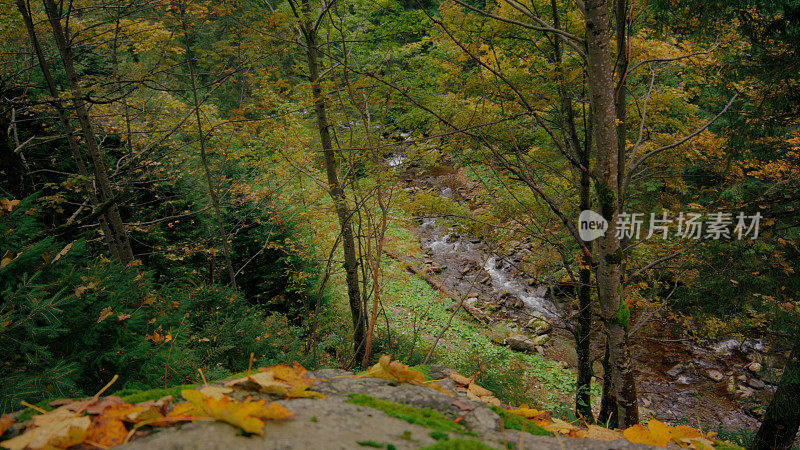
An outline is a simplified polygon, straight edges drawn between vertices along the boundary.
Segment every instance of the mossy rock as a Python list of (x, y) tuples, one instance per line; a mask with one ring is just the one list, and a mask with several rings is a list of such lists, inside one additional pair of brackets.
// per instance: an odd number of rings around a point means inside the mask
[(372, 397), (368, 395), (360, 394), (349, 394), (347, 402), (359, 406), (367, 407), (382, 411), (391, 417), (401, 419), (413, 424), (417, 424), (437, 431), (470, 434), (459, 424), (452, 421), (451, 419), (439, 412), (430, 408), (418, 408)]

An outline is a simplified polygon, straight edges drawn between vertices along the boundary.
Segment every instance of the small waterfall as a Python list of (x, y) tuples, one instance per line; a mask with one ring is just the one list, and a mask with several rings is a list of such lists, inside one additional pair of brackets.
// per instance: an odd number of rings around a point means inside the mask
[(545, 298), (537, 296), (527, 291), (524, 287), (514, 280), (510, 280), (507, 274), (502, 271), (498, 266), (496, 256), (491, 256), (487, 261), (484, 267), (491, 277), (493, 287), (498, 293), (504, 291), (520, 299), (528, 309), (539, 312), (548, 318), (553, 318), (557, 316), (553, 304)]

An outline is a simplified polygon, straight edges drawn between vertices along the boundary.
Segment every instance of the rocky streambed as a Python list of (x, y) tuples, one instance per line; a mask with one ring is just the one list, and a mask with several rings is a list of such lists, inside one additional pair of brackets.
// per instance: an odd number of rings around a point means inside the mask
[[(755, 341), (736, 341), (710, 342), (695, 338), (686, 330), (655, 320), (645, 325), (636, 335), (634, 355), (642, 416), (682, 422), (714, 430), (719, 429), (755, 431), (780, 375), (763, 344)], [(524, 258), (526, 252), (535, 251), (530, 243), (518, 242), (504, 255), (490, 240), (459, 234), (434, 217), (421, 217), (416, 232), (425, 255), (420, 262), (443, 286), (464, 299), (465, 304), (484, 315), (490, 324), (504, 331), (493, 337), (496, 343), (524, 352), (537, 352), (568, 367), (575, 367), (576, 361), (573, 339), (558, 305), (565, 303), (565, 299), (554, 296), (547, 287), (540, 286), (518, 268), (517, 262)], [(412, 194), (424, 190), (466, 205), (475, 200), (471, 192), (476, 188), (464, 183), (465, 177), (452, 167), (425, 169), (412, 162), (398, 159), (395, 168), (404, 171), (405, 189)], [(602, 366), (595, 363), (595, 375), (602, 378)]]

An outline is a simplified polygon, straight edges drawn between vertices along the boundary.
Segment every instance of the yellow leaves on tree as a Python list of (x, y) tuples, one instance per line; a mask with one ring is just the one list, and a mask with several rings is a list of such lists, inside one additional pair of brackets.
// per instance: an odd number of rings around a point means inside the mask
[(414, 384), (426, 386), (452, 397), (451, 393), (434, 382), (426, 382), (424, 374), (407, 366), (399, 361), (392, 361), (390, 355), (382, 355), (379, 362), (368, 369), (365, 373), (359, 376), (365, 376), (385, 379), (389, 381), (396, 382)]
[(252, 401), (248, 399), (240, 402), (235, 401), (225, 395), (218, 399), (208, 396), (197, 390), (182, 390), (181, 395), (189, 402), (177, 405), (168, 416), (173, 417), (208, 417), (234, 425), (249, 433), (263, 434), (264, 423), (262, 419), (286, 419), (294, 415), (282, 406), (274, 402), (267, 404), (265, 400)]
[(226, 382), (226, 386), (248, 389), (258, 390), (262, 392), (272, 393), (282, 395), (287, 398), (305, 398), (309, 397), (324, 398), (322, 393), (307, 390), (314, 385), (315, 379), (310, 377), (306, 369), (301, 365), (295, 361), (292, 366), (282, 364), (273, 366), (266, 368), (260, 368), (258, 373)]

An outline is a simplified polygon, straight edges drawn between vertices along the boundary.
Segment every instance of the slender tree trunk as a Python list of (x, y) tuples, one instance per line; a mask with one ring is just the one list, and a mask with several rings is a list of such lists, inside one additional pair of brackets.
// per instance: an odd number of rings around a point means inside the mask
[[(73, 98), (73, 107), (77, 116), (86, 145), (87, 151), (92, 164), (94, 176), (98, 192), (98, 198), (101, 204), (111, 200), (114, 196), (112, 188), (87, 109), (84, 97), (74, 65), (74, 57), (71, 44), (62, 27), (60, 13), (58, 7), (53, 0), (44, 0), (45, 9), (48, 17), (64, 68)], [(108, 209), (105, 216), (111, 235), (111, 241), (116, 248), (115, 255), (122, 264), (128, 264), (134, 259), (128, 236), (117, 205), (113, 203)]]
[[(51, 96), (55, 100), (52, 102), (65, 133), (68, 144), (79, 173), (84, 178), (83, 185), (94, 208), (98, 208), (103, 203), (98, 199), (95, 189), (90, 180), (89, 174), (78, 144), (75, 138), (74, 131), (64, 108), (60, 100), (60, 95), (36, 34), (33, 22), (25, 0), (16, 0), (16, 5), (22, 17), (34, 52), (38, 60), (40, 69), (48, 87)], [(119, 249), (113, 238), (112, 232), (107, 219), (107, 214), (105, 213), (98, 217), (104, 239), (113, 257), (120, 261), (118, 253)]]
[(797, 339), (786, 364), (780, 384), (768, 407), (763, 421), (750, 448), (752, 450), (782, 450), (791, 448), (800, 427), (800, 339)]
[(611, 372), (603, 375), (611, 378), (612, 386), (616, 399), (616, 408), (620, 427), (626, 427), (638, 423), (638, 409), (635, 399), (635, 385), (631, 386), (633, 379), (631, 372), (630, 357), (627, 341), (628, 309), (622, 300), (620, 272), (620, 243), (617, 234), (617, 226), (619, 202), (618, 175), (618, 142), (610, 45), (611, 25), (608, 2), (604, 0), (588, 0), (586, 6), (587, 76), (597, 154), (596, 177), (596, 187), (601, 215), (608, 221), (608, 228), (604, 236), (598, 239), (597, 280), (599, 305), (607, 335)]
[[(591, 302), (591, 294), (593, 287), (591, 280), (591, 265), (585, 256), (579, 274), (579, 283), (577, 292), (579, 309), (578, 313), (576, 331), (577, 374), (576, 381), (576, 415), (589, 423), (594, 422), (591, 404), (591, 380), (593, 374), (591, 356), (592, 307)], [(591, 208), (590, 193), (590, 184), (588, 174), (582, 174), (579, 193), (580, 197), (580, 209), (583, 211)], [(585, 243), (591, 252), (592, 246), (591, 242)], [(582, 162), (585, 168), (589, 165)]]
[(222, 216), (221, 205), (215, 181), (212, 175), (207, 153), (207, 145), (202, 123), (196, 76), (195, 60), (189, 39), (189, 32), (182, 4), (180, 5), (181, 23), (184, 34), (184, 42), (191, 84), (194, 110), (200, 148), (201, 163), (203, 167), (206, 182), (214, 211), (218, 234), (223, 250), (223, 254), (229, 279), (230, 286), (236, 290), (235, 270), (233, 266), (230, 245)]
[[(575, 415), (592, 424), (594, 420), (591, 404), (591, 380), (592, 376), (591, 355), (591, 335), (592, 319), (591, 296), (592, 289), (591, 278), (591, 264), (586, 255), (583, 256), (583, 266), (579, 272), (577, 295), (579, 305), (575, 334), (577, 361)], [(583, 167), (587, 169), (590, 165), (590, 145), (582, 145), (576, 130), (572, 99), (567, 89), (563, 65), (563, 49), (560, 38), (553, 38), (555, 62), (557, 66), (558, 90), (561, 106), (560, 122), (568, 147)], [(591, 194), (590, 175), (581, 169), (578, 189), (580, 210), (591, 209)], [(551, 8), (554, 28), (560, 29), (560, 16), (556, 0), (551, 0)], [(591, 253), (592, 242), (584, 243)]]
[(355, 354), (353, 361), (357, 364), (364, 360), (365, 352), (366, 317), (360, 296), (357, 252), (352, 225), (352, 216), (345, 193), (338, 176), (338, 165), (330, 132), (331, 125), (327, 115), (327, 109), (321, 85), (317, 32), (311, 20), (309, 0), (302, 0), (302, 13), (306, 18), (298, 17), (306, 45), (306, 56), (318, 131), (322, 147), (329, 192), (335, 208), (340, 227), (344, 257), (344, 264), (349, 302), (352, 316), (354, 348)]

